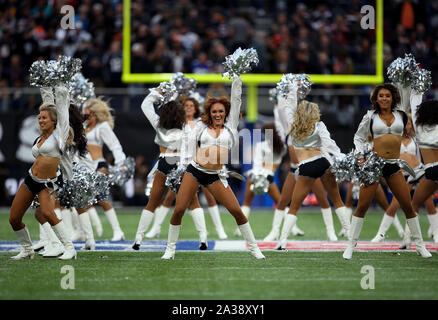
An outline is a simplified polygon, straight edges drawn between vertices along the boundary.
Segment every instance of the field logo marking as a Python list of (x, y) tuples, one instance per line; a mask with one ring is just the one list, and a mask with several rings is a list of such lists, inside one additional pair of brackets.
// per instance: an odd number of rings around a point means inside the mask
[(363, 276), (360, 282), (361, 286), (362, 289), (366, 290), (370, 289), (374, 290), (375, 288), (375, 274), (374, 267), (369, 265), (364, 265), (361, 269), (361, 274), (365, 274), (365, 276)]
[(61, 267), (61, 269), (60, 273), (63, 274), (67, 274), (61, 278), (61, 282), (60, 285), (63, 290), (74, 290), (75, 288), (75, 278), (74, 267), (70, 265), (65, 265)]
[(63, 14), (67, 14), (62, 17), (60, 25), (62, 29), (75, 29), (75, 19), (74, 21), (75, 12), (74, 7), (70, 5), (63, 5), (61, 8), (60, 13)]
[(375, 11), (373, 6), (369, 5), (365, 5), (361, 7), (361, 14), (365, 14), (361, 19), (360, 24), (361, 28), (365, 30), (370, 29), (375, 29)]

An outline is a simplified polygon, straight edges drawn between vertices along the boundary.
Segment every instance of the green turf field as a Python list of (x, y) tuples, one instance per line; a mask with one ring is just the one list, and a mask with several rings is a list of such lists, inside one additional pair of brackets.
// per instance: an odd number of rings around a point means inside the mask
[[(34, 260), (11, 261), (9, 257), (17, 253), (0, 253), (0, 299), (136, 299), (159, 300), (276, 300), (323, 299), (438, 299), (438, 255), (434, 251), (431, 259), (423, 259), (412, 252), (356, 252), (351, 261), (343, 261), (341, 252), (289, 252), (264, 251), (266, 261), (254, 260), (249, 252), (217, 252), (211, 251), (177, 252), (174, 261), (164, 261), (160, 259), (162, 252), (79, 252), (77, 261), (63, 261), (36, 256)], [(317, 209), (301, 213), (297, 224), (307, 233), (302, 237), (290, 236), (290, 240), (326, 240), (322, 216)], [(262, 239), (269, 232), (272, 220), (272, 211), (252, 211), (250, 221), (257, 239)], [(118, 210), (118, 218), (127, 238), (133, 240), (139, 217), (139, 212)], [(376, 234), (382, 213), (371, 212), (367, 215), (360, 240), (370, 240)], [(0, 216), (0, 241), (17, 240), (8, 222), (8, 215), (3, 212)], [(60, 271), (65, 264), (74, 267), (74, 290), (66, 290), (61, 287), (62, 278), (67, 275)], [(180, 239), (198, 239), (191, 217), (187, 215), (184, 219)], [(362, 289), (361, 282), (366, 274), (360, 272), (365, 265), (374, 268), (375, 282), (374, 289)], [(235, 224), (230, 214), (221, 215), (229, 239), (242, 239), (233, 235)], [(38, 227), (32, 214), (26, 214), (24, 220), (30, 231), (33, 241), (38, 239)], [(100, 213), (104, 229), (103, 239), (110, 239), (112, 234), (105, 216)], [(210, 239), (215, 239), (216, 235), (209, 214), (205, 215)], [(430, 241), (426, 234), (428, 223), (425, 215), (421, 214), (420, 219), (425, 240)], [(399, 241), (395, 230), (391, 228), (388, 233), (388, 240)], [(168, 214), (160, 239), (167, 239)], [(334, 214), (335, 230), (340, 231), (340, 224)], [(404, 219), (399, 212), (400, 221), (404, 224)]]

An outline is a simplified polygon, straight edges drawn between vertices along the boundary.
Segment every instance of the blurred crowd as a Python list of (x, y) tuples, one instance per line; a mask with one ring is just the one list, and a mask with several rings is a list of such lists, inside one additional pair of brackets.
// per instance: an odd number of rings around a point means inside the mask
[[(352, 0), (340, 0), (275, 1), (253, 0), (242, 1), (232, 0), (131, 0), (131, 72), (138, 73), (182, 72), (189, 73), (219, 73), (223, 71), (222, 63), (225, 57), (239, 47), (257, 49), (261, 62), (253, 72), (262, 73), (368, 74), (374, 74), (374, 29), (361, 29), (362, 5), (374, 4), (370, 1)], [(38, 58), (53, 59), (59, 54), (81, 58), (83, 62), (83, 74), (94, 82), (96, 87), (121, 87), (122, 55), (123, 0), (36, 0), (30, 1), (0, 0), (0, 87), (15, 87), (28, 86), (27, 73), (32, 62)], [(438, 59), (438, 1), (422, 1), (384, 0), (384, 12), (385, 66), (395, 58), (411, 51), (427, 69), (437, 69)], [(75, 30), (61, 29), (61, 8), (64, 4), (75, 7)]]

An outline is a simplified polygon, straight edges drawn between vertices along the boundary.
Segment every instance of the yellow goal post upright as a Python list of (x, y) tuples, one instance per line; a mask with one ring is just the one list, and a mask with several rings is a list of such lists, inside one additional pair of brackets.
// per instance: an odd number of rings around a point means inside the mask
[[(375, 59), (375, 74), (371, 75), (344, 75), (308, 74), (314, 84), (341, 84), (362, 85), (382, 83), (384, 79), (383, 74), (383, 0), (376, 0), (376, 6), (375, 11), (376, 17), (375, 22), (376, 48)], [(123, 51), (122, 56), (123, 62), (122, 81), (126, 83), (159, 83), (165, 81), (169, 81), (174, 73), (131, 73), (131, 0), (123, 0)], [(257, 122), (258, 108), (258, 86), (261, 84), (275, 84), (279, 82), (284, 74), (242, 74), (242, 82), (247, 86), (247, 99), (246, 120), (250, 122)], [(223, 79), (221, 74), (189, 74), (185, 73), (186, 77), (194, 78), (199, 83), (226, 83), (231, 81), (228, 79)]]

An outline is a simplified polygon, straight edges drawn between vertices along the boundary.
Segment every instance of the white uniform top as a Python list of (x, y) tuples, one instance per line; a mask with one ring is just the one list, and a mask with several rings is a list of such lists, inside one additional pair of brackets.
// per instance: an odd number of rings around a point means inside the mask
[(154, 141), (157, 145), (161, 146), (174, 151), (178, 151), (181, 150), (181, 144), (184, 137), (184, 130), (176, 128), (167, 130), (158, 126), (159, 122), (159, 115), (155, 111), (154, 106), (154, 102), (159, 101), (161, 96), (157, 91), (151, 91), (148, 96), (144, 99), (141, 105), (141, 108), (143, 112), (156, 132), (156, 135)]
[(95, 127), (86, 134), (87, 138), (87, 143), (91, 145), (95, 145), (103, 147), (104, 143), (112, 153), (114, 157), (114, 161), (115, 165), (120, 165), (127, 158), (118, 139), (107, 121), (98, 123)]
[(289, 135), (284, 135), (289, 131), (294, 119), (294, 114), (297, 107), (297, 90), (296, 86), (290, 86), (287, 98), (280, 96), (278, 98), (278, 106), (274, 109), (274, 113), (276, 126), (280, 135), (283, 139), (287, 138), (286, 143), (290, 146), (294, 146), (295, 149), (320, 148), (324, 156), (332, 163), (331, 154), (335, 155), (337, 157), (341, 156), (341, 152), (335, 141), (330, 138), (330, 134), (322, 121), (316, 122), (314, 129), (310, 135), (301, 141), (294, 139)]
[[(57, 121), (56, 128), (49, 137), (38, 149), (37, 145), (41, 138), (38, 139), (32, 148), (32, 155), (36, 158), (40, 155), (50, 157), (60, 158), (60, 168), (62, 173), (66, 179), (70, 179), (72, 175), (72, 152), (70, 148), (66, 148), (66, 142), (68, 138), (70, 129), (69, 118), (69, 96), (68, 89), (64, 86), (57, 86), (55, 89), (55, 95), (54, 97), (52, 88), (40, 88), (43, 103), (48, 103), (56, 105)], [(55, 101), (55, 96), (56, 98), (56, 104)]]
[(392, 124), (389, 126), (385, 123), (383, 121), (377, 113), (374, 113), (373, 116), (372, 128), (373, 137), (376, 138), (383, 136), (387, 134), (392, 134), (402, 136), (403, 134), (404, 129), (404, 125), (402, 116), (400, 112), (392, 112), (395, 118)]
[(406, 147), (403, 143), (401, 143), (400, 154), (405, 153), (411, 154), (418, 157), (418, 153), (417, 152), (418, 150), (416, 142), (411, 138), (409, 143)]
[(418, 144), (420, 148), (429, 149), (438, 149), (438, 125), (419, 125), (421, 126), (416, 125), (416, 115), (418, 108), (422, 101), (422, 95), (413, 90), (411, 91), (410, 100), (412, 121), (416, 135), (416, 139)]
[(240, 77), (234, 77), (232, 82), (231, 91), (231, 104), (230, 111), (219, 136), (217, 138), (213, 138), (208, 132), (208, 126), (201, 121), (196, 122), (196, 125), (189, 134), (187, 143), (184, 148), (186, 151), (182, 153), (181, 157), (184, 158), (185, 163), (190, 163), (185, 161), (189, 161), (190, 155), (194, 160), (196, 152), (196, 148), (194, 153), (187, 154), (187, 150), (193, 150), (193, 148), (189, 147), (194, 145), (200, 147), (215, 146), (219, 146), (223, 148), (230, 149), (234, 146), (239, 139), (237, 130), (239, 122), (239, 118), (241, 103), (242, 85), (242, 81)]

